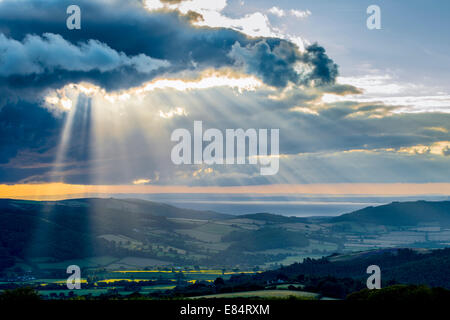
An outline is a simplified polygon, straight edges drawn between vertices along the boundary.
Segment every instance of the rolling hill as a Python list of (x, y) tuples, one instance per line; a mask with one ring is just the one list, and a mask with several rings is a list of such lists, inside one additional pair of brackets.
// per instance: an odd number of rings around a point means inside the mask
[(318, 257), (336, 252), (350, 252), (381, 248), (414, 247), (441, 248), (450, 245), (450, 201), (430, 202), (422, 201), (391, 204), (367, 208), (337, 217), (318, 219), (288, 217), (266, 213), (239, 215), (230, 215), (209, 211), (196, 211), (148, 201), (132, 199), (111, 199), (90, 198), (59, 201), (29, 201), (0, 199), (0, 270), (11, 266), (20, 259), (33, 266), (34, 259), (44, 257), (56, 261), (106, 256), (128, 259), (132, 257), (148, 259), (156, 264), (222, 266), (267, 266), (271, 263), (292, 263), (310, 255)]
[(415, 202), (395, 202), (385, 205), (374, 207), (369, 207), (350, 213), (339, 216), (331, 219), (331, 222), (350, 222), (364, 224), (372, 224), (394, 226), (416, 226), (420, 224), (434, 224), (442, 226), (450, 226), (450, 201), (435, 202), (425, 201), (417, 201)]
[(447, 269), (450, 264), (450, 248), (445, 249), (429, 250), (393, 249), (384, 249), (362, 252), (352, 255), (337, 255), (316, 260), (307, 260), (302, 263), (296, 263), (289, 266), (278, 269), (265, 272), (253, 277), (256, 279), (267, 281), (275, 281), (281, 277), (285, 279), (299, 279), (306, 275), (313, 278), (318, 277), (351, 278), (365, 282), (368, 276), (366, 272), (367, 267), (371, 265), (378, 265), (381, 270), (381, 278), (384, 286), (395, 283), (410, 284), (423, 284), (432, 287), (442, 287), (450, 289), (450, 274)]

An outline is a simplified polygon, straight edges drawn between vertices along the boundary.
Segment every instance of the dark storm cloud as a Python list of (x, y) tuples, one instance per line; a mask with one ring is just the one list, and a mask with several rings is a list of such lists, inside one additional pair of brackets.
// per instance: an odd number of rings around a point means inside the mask
[(313, 67), (311, 74), (309, 76), (309, 80), (319, 81), (320, 84), (326, 84), (333, 83), (338, 75), (338, 68), (336, 64), (325, 54), (325, 49), (317, 44), (312, 45), (307, 47), (305, 52), (302, 56), (302, 61), (309, 65)]
[[(296, 137), (283, 140), (285, 145), (279, 147), (285, 152), (290, 154), (314, 152), (335, 152), (358, 149), (372, 150), (377, 149), (396, 149), (418, 145), (429, 145), (441, 141), (449, 141), (448, 131), (429, 131), (428, 127), (442, 127), (450, 131), (450, 115), (434, 113), (400, 114), (392, 114), (388, 116), (376, 117), (371, 117), (373, 110), (390, 110), (394, 107), (379, 105), (370, 105), (347, 102), (337, 104), (332, 107), (318, 111), (318, 115), (311, 115), (298, 112), (291, 112), (283, 118), (287, 130), (284, 130), (286, 137)], [(367, 114), (359, 115), (359, 112), (370, 112)]]
[[(0, 1), (0, 133), (2, 137), (0, 163), (4, 164), (11, 160), (24, 161), (19, 152), (35, 156), (36, 161), (52, 162), (54, 158), (64, 118), (56, 118), (46, 110), (38, 107), (46, 90), (60, 88), (68, 83), (86, 81), (113, 90), (137, 86), (161, 74), (195, 69), (200, 71), (207, 68), (236, 67), (236, 60), (228, 54), (236, 44), (247, 49), (265, 42), (269, 48), (259, 56), (251, 59), (256, 62), (259, 58), (259, 69), (249, 70), (271, 85), (284, 86), (290, 81), (298, 84), (299, 77), (294, 69), (295, 63), (299, 61), (310, 65), (312, 70), (320, 66), (312, 65), (318, 61), (302, 55), (293, 44), (281, 39), (250, 38), (234, 30), (221, 28), (195, 28), (189, 21), (203, 18), (194, 12), (183, 16), (176, 12), (147, 12), (139, 1), (68, 1), (64, 0), (36, 1)], [(14, 169), (5, 166), (0, 174), (0, 181), (14, 181), (14, 177), (21, 181), (26, 175), (42, 175), (43, 168)], [(67, 6), (77, 4), (81, 9), (81, 30), (70, 30), (66, 28)], [(67, 156), (69, 161), (85, 161), (90, 153), (80, 143), (69, 147)], [(73, 130), (84, 132), (76, 127), (77, 119)], [(46, 154), (45, 160), (38, 155)]]
[(11, 158), (15, 157), (20, 150), (29, 149), (33, 149), (39, 153), (45, 152), (55, 144), (57, 143), (56, 138), (61, 126), (62, 120), (52, 116), (47, 109), (42, 108), (35, 104), (23, 102), (15, 104), (10, 104), (4, 107), (0, 113), (0, 164), (6, 164)]
[[(311, 45), (302, 52), (293, 44), (286, 40), (271, 38), (250, 38), (236, 31), (222, 28), (195, 28), (188, 21), (202, 18), (194, 13), (182, 16), (175, 12), (147, 12), (139, 1), (80, 1), (52, 0), (48, 1), (0, 1), (0, 181), (11, 183), (19, 181), (52, 181), (48, 175), (60, 138), (65, 115), (59, 119), (38, 104), (44, 90), (60, 88), (70, 82), (88, 81), (109, 90), (133, 87), (156, 77), (187, 70), (202, 70), (208, 68), (232, 67), (255, 75), (271, 86), (283, 88), (290, 83), (316, 86), (308, 91), (298, 87), (291, 95), (285, 90), (276, 91), (283, 97), (277, 100), (268, 99), (267, 92), (247, 92), (239, 98), (226, 88), (192, 93), (199, 97), (198, 106), (181, 93), (171, 92), (171, 96), (180, 95), (177, 104), (189, 111), (188, 116), (170, 120), (151, 142), (146, 141), (142, 128), (136, 126), (123, 137), (125, 151), (118, 150), (114, 137), (101, 144), (104, 149), (111, 150), (110, 160), (87, 164), (92, 158), (93, 139), (89, 135), (91, 126), (83, 116), (89, 109), (88, 100), (77, 106), (74, 122), (66, 155), (65, 179), (70, 183), (93, 183), (92, 179), (101, 174), (106, 180), (102, 183), (127, 183), (137, 178), (153, 177), (154, 167), (161, 171), (160, 183), (179, 183), (180, 179), (167, 157), (170, 145), (158, 146), (161, 141), (170, 141), (169, 134), (173, 128), (191, 128), (194, 120), (204, 119), (206, 126), (223, 130), (243, 126), (247, 128), (282, 128), (280, 139), (280, 151), (285, 154), (335, 152), (357, 149), (396, 148), (448, 140), (450, 115), (429, 114), (395, 115), (382, 118), (371, 118), (372, 114), (383, 116), (393, 108), (380, 105), (359, 105), (353, 102), (339, 103), (315, 110), (316, 114), (289, 111), (296, 106), (307, 108), (325, 92), (340, 94), (361, 94), (359, 90), (352, 86), (334, 84), (339, 69), (318, 44)], [(364, 166), (369, 160), (353, 156), (352, 160), (331, 158), (313, 173), (319, 174), (331, 166), (339, 183), (343, 176), (354, 174), (356, 164)], [(262, 183), (265, 178), (225, 172), (216, 179), (219, 184)], [(81, 30), (68, 30), (66, 26), (66, 7), (77, 3), (81, 8)], [(403, 170), (402, 177), (419, 170), (422, 164), (413, 165), (417, 158), (408, 156), (409, 169), (400, 161), (388, 169), (383, 178), (398, 169)], [(320, 164), (323, 157), (311, 155), (310, 165)], [(362, 181), (381, 177), (368, 170)], [(432, 171), (433, 161), (427, 160), (431, 175), (441, 175), (438, 170)], [(122, 156), (126, 158), (129, 172), (117, 169), (124, 167)], [(373, 168), (388, 167), (384, 162), (378, 162)], [(444, 127), (447, 131), (429, 130), (430, 127)], [(301, 165), (292, 171), (307, 172)], [(339, 172), (344, 165), (350, 166), (347, 171)], [(411, 179), (426, 181), (420, 177), (411, 175)], [(193, 176), (187, 175), (186, 184)], [(152, 155), (140, 156), (147, 151)], [(393, 175), (392, 181), (400, 177)]]
[(321, 88), (323, 92), (329, 93), (333, 93), (337, 95), (361, 94), (364, 92), (362, 90), (351, 85), (350, 85), (335, 83), (336, 84), (325, 86)]
[[(300, 53), (295, 45), (285, 40), (277, 39), (251, 39), (236, 31), (222, 28), (196, 28), (189, 24), (190, 16), (181, 16), (175, 12), (147, 12), (139, 1), (76, 1), (81, 9), (81, 30), (68, 30), (66, 26), (66, 9), (73, 1), (54, 1), (24, 1), (4, 1), (0, 2), (0, 33), (5, 34), (0, 39), (0, 46), (11, 50), (3, 50), (0, 59), (4, 62), (0, 71), (0, 88), (11, 92), (11, 86), (18, 83), (18, 88), (33, 87), (32, 91), (36, 90), (36, 81), (40, 87), (46, 86), (53, 88), (60, 87), (69, 82), (80, 81), (89, 81), (108, 89), (120, 89), (138, 85), (164, 72), (174, 72), (190, 69), (216, 68), (235, 65), (236, 59), (228, 54), (237, 46), (254, 52), (249, 72), (261, 76), (266, 83), (279, 87), (285, 86), (290, 81), (296, 83), (313, 80), (320, 84), (334, 82), (338, 67), (325, 55), (323, 48), (316, 45), (308, 47), (305, 53)], [(303, 79), (294, 68), (296, 62), (301, 62), (310, 68), (311, 72)], [(31, 43), (37, 45), (42, 50), (26, 51)], [(21, 53), (13, 58), (12, 51)], [(165, 64), (160, 61), (167, 61), (171, 64)]]
[(243, 47), (237, 42), (233, 45), (229, 56), (232, 58), (248, 72), (260, 76), (267, 84), (278, 87), (284, 87), (290, 82), (296, 84), (309, 85), (313, 83), (317, 85), (333, 84), (338, 74), (338, 67), (325, 53), (324, 49), (316, 44), (307, 47), (305, 52), (300, 52), (297, 47), (292, 43), (278, 39), (265, 39), (255, 43)]
[(450, 156), (450, 148), (446, 147), (448, 148), (446, 148), (443, 150), (443, 154), (446, 156)]
[(24, 40), (20, 42), (0, 34), (0, 49), (1, 55), (0, 76), (7, 77), (12, 75), (25, 76), (23, 75), (50, 73), (60, 69), (62, 70), (88, 72), (93, 70), (97, 70), (101, 72), (106, 72), (123, 67), (129, 67), (140, 73), (149, 73), (157, 69), (170, 66), (167, 62), (163, 60), (154, 59), (142, 54), (130, 57), (116, 51), (101, 42), (92, 39), (85, 43), (81, 43), (77, 46), (70, 43), (57, 34), (45, 33), (42, 37), (34, 35), (27, 35)]
[[(20, 181), (33, 181), (32, 177), (38, 177), (39, 180), (52, 182), (52, 177), (48, 176), (54, 166), (66, 119), (68, 113), (63, 113), (57, 118), (48, 109), (42, 108), (39, 104), (20, 101), (16, 103), (10, 103), (4, 106), (0, 113), (0, 180), (4, 183), (14, 183)], [(91, 120), (91, 100), (80, 94), (75, 110), (71, 128), (68, 134), (71, 138), (67, 142), (66, 151), (62, 160), (65, 164), (63, 170), (78, 173), (73, 175), (80, 175), (92, 153)], [(89, 175), (83, 177), (85, 183), (91, 182)]]

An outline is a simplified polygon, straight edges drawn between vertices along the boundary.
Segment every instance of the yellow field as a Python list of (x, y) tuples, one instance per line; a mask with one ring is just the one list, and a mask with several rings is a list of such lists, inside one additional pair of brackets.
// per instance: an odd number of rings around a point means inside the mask
[(222, 270), (194, 270), (182, 271), (174, 270), (176, 271), (166, 270), (120, 270), (116, 271), (110, 271), (113, 273), (177, 273), (179, 272), (192, 275), (218, 275), (216, 276), (224, 275), (245, 274), (253, 274), (258, 273), (260, 272), (248, 271), (226, 272), (222, 272)]

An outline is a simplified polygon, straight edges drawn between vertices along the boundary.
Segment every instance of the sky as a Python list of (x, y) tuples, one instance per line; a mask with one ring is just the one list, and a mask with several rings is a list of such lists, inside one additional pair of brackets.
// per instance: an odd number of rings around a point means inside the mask
[[(27, 198), (89, 194), (205, 193), (393, 195), (450, 195), (450, 42), (450, 5), (449, 1), (351, 0), (254, 1), (240, 0), (56, 1), (1, 0), (0, 5), (0, 197)], [(263, 176), (256, 165), (191, 164), (175, 165), (171, 160), (171, 133), (178, 128), (193, 130), (194, 121), (202, 121), (204, 128), (231, 129), (279, 129), (279, 169), (276, 175)], [(377, 4), (381, 11), (381, 30), (367, 29), (367, 6)], [(74, 3), (81, 9), (81, 29), (68, 29), (66, 8)]]

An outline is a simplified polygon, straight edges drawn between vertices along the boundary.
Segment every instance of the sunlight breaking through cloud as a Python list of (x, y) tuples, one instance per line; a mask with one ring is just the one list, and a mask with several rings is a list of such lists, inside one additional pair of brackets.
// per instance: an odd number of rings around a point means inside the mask
[[(183, 79), (158, 79), (145, 83), (141, 86), (124, 90), (109, 92), (98, 86), (88, 83), (76, 83), (69, 84), (60, 89), (51, 91), (44, 97), (45, 105), (50, 109), (58, 109), (61, 111), (67, 111), (71, 109), (72, 105), (72, 99), (79, 94), (83, 94), (89, 97), (94, 97), (101, 98), (111, 103), (129, 100), (133, 98), (142, 99), (144, 95), (157, 90), (168, 90), (185, 91), (198, 90), (222, 87), (228, 87), (234, 89), (239, 93), (246, 91), (253, 91), (264, 86), (263, 82), (254, 76), (240, 75), (236, 73), (224, 74), (217, 72), (212, 73), (207, 71), (198, 79), (187, 80)], [(161, 112), (159, 113), (162, 118), (169, 118), (175, 115), (181, 115), (180, 109), (176, 109), (167, 113)]]

